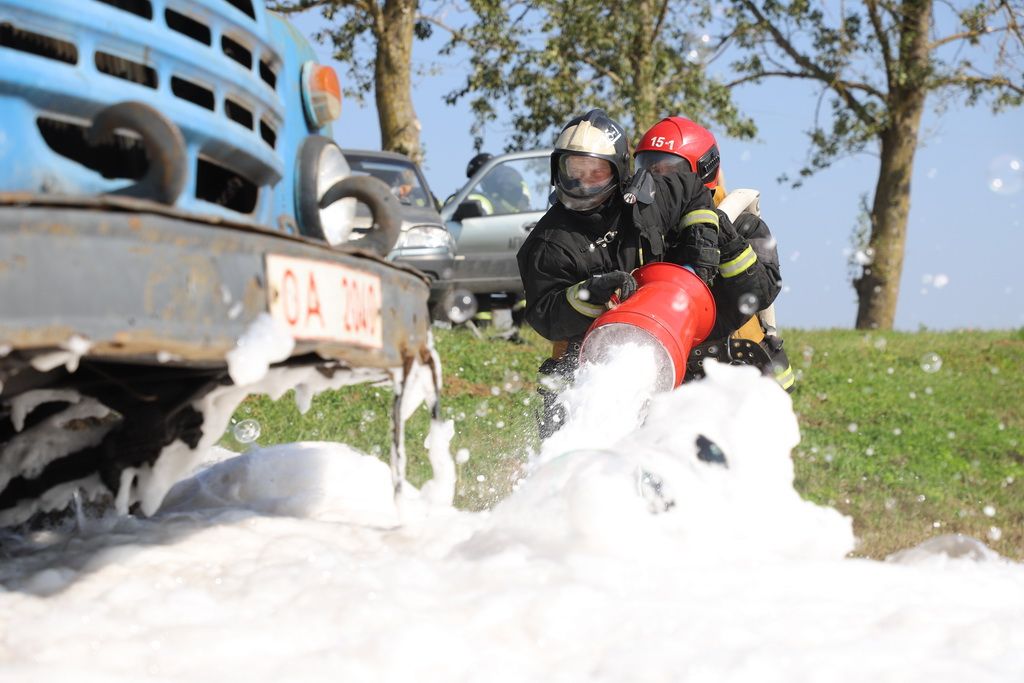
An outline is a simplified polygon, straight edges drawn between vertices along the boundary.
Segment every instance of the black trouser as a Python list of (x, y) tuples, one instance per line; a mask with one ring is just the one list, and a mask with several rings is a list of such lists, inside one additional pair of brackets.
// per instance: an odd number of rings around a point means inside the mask
[(565, 406), (559, 399), (563, 390), (572, 380), (579, 363), (579, 343), (571, 344), (559, 358), (547, 358), (538, 369), (538, 382), (537, 391), (542, 400), (542, 405), (536, 415), (540, 439), (546, 439), (556, 432), (564, 423), (566, 416)]

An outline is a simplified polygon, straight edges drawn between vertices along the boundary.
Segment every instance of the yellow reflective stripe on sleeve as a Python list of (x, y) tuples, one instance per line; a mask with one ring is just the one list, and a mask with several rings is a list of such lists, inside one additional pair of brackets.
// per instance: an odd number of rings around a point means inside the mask
[(683, 216), (681, 223), (683, 227), (688, 227), (700, 223), (704, 223), (713, 224), (717, 229), (719, 226), (719, 216), (714, 210), (708, 209), (700, 209), (689, 212)]
[(757, 260), (756, 254), (749, 244), (737, 257), (727, 262), (723, 263), (719, 266), (719, 272), (725, 278), (730, 278), (741, 274), (754, 264)]
[(795, 376), (791, 366), (787, 365), (785, 368), (775, 367), (775, 378), (782, 388), (788, 391), (790, 387), (792, 387), (795, 381)]
[(596, 318), (606, 310), (604, 306), (592, 304), (580, 297), (580, 293), (583, 284), (582, 282), (569, 287), (566, 291), (567, 300), (571, 307), (579, 313), (590, 318)]
[(466, 201), (474, 200), (479, 202), (484, 213), (484, 215), (490, 215), (494, 214), (494, 208), (491, 200), (487, 197), (478, 193), (472, 193), (466, 197)]

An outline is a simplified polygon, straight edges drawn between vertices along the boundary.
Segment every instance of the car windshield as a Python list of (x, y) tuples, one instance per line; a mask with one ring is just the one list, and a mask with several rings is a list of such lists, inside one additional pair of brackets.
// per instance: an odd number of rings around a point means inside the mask
[[(423, 207), (432, 206), (429, 192), (422, 182), (413, 163), (400, 160), (385, 159), (346, 154), (346, 158), (354, 175), (371, 175), (381, 180), (390, 187), (393, 194), (405, 205)], [(360, 202), (356, 213), (361, 216), (369, 216), (369, 208)]]

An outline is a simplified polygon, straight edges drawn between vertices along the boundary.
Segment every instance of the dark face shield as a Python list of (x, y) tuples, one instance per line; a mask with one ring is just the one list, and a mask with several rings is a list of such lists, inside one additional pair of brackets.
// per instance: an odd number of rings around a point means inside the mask
[(560, 201), (570, 210), (587, 211), (596, 208), (602, 204), (611, 196), (618, 184), (615, 169), (610, 161), (597, 157), (575, 154), (562, 154), (557, 162), (556, 192)]
[(635, 160), (638, 168), (644, 168), (654, 175), (665, 175), (674, 171), (681, 165), (685, 168), (697, 174), (702, 183), (712, 188), (716, 185), (720, 159), (717, 145), (714, 145), (697, 160), (696, 169), (688, 158), (668, 152), (646, 150), (638, 153)]
[(644, 168), (654, 175), (665, 175), (674, 172), (681, 164), (683, 168), (692, 171), (694, 170), (686, 158), (672, 153), (659, 151), (642, 151), (637, 154), (635, 159), (637, 168)]

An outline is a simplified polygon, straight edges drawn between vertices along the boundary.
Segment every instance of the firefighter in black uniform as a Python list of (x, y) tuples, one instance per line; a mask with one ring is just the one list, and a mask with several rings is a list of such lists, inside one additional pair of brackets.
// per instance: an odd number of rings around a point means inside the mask
[(571, 120), (559, 135), (550, 161), (556, 199), (516, 255), (527, 298), (525, 318), (536, 331), (555, 344), (552, 355), (541, 367), (541, 393), (546, 408), (539, 421), (542, 439), (559, 427), (561, 415), (555, 400), (559, 382), (570, 377), (577, 361), (579, 344), (593, 320), (605, 311), (613, 293), (625, 300), (637, 287), (631, 271), (646, 263), (668, 260), (670, 252), (675, 262), (688, 266), (709, 285), (713, 284), (723, 258), (736, 256), (719, 252), (719, 242), (732, 247), (737, 234), (727, 218), (715, 210), (711, 193), (690, 169), (682, 167), (659, 177), (645, 172), (633, 176), (630, 171), (631, 156), (624, 129), (601, 110), (593, 110)]
[[(719, 245), (722, 253), (718, 275), (711, 288), (716, 304), (716, 324), (705, 341), (692, 350), (688, 363), (686, 380), (703, 375), (702, 363), (709, 357), (725, 362), (740, 362), (757, 366), (766, 374), (772, 375), (785, 390), (793, 391), (795, 378), (775, 324), (773, 302), (781, 290), (781, 274), (776, 242), (764, 221), (754, 212), (745, 209), (733, 222), (737, 234), (730, 245), (723, 234)], [(717, 142), (711, 132), (685, 117), (671, 116), (659, 121), (642, 136), (635, 153), (637, 167), (657, 175), (672, 172), (679, 164), (690, 168), (713, 193), (716, 207), (727, 197)], [(675, 260), (670, 252), (667, 261)]]

